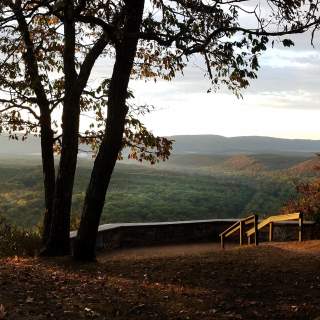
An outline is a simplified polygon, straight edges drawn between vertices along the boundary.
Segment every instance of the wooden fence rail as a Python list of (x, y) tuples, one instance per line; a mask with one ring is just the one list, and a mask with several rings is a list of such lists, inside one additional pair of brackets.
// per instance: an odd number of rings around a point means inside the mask
[[(273, 237), (274, 223), (277, 222), (296, 220), (300, 221), (299, 222), (299, 241), (303, 241), (303, 214), (299, 212), (297, 213), (292, 213), (288, 214), (278, 215), (271, 216), (263, 220), (259, 224), (257, 215), (252, 215), (245, 218), (239, 220), (220, 234), (221, 243), (221, 247), (224, 248), (225, 244), (225, 239), (239, 230), (240, 238), (240, 245), (243, 245), (245, 236), (247, 236), (248, 244), (252, 243), (251, 242), (251, 238), (254, 237), (254, 244), (257, 245), (259, 244), (259, 230), (269, 225), (269, 241), (273, 241)], [(249, 230), (245, 230), (248, 225), (253, 225)]]
[[(303, 241), (303, 235), (302, 237), (303, 231), (303, 214), (299, 212), (297, 213), (292, 213), (288, 214), (278, 215), (271, 216), (263, 220), (257, 225), (257, 229), (259, 230), (267, 226), (269, 226), (269, 241), (273, 241), (273, 231), (274, 223), (277, 222), (296, 220), (300, 221), (299, 222), (299, 241)], [(252, 228), (245, 233), (249, 237), (257, 232), (255, 228)]]
[[(231, 226), (224, 231), (219, 235), (221, 240), (221, 247), (224, 248), (225, 243), (225, 239), (239, 230), (240, 236), (240, 245), (244, 245), (244, 239), (246, 235), (246, 226), (249, 225), (253, 224), (255, 229), (256, 228), (258, 221), (258, 216), (256, 215), (252, 215), (242, 219), (241, 219), (236, 222)], [(256, 232), (254, 237), (256, 246), (258, 243), (258, 232)]]

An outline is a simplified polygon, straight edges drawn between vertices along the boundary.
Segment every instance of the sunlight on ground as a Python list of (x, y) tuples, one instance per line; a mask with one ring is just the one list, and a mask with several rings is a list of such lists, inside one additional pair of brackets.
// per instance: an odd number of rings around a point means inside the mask
[[(222, 250), (219, 243), (200, 243), (196, 244), (185, 244), (171, 245), (155, 246), (134, 248), (118, 249), (104, 252), (99, 255), (99, 261), (103, 263), (109, 260), (121, 260), (140, 259), (159, 258), (172, 257), (191, 256), (205, 254), (222, 252)], [(312, 240), (310, 241), (305, 241), (301, 243), (295, 241), (289, 242), (281, 242), (263, 243), (259, 246), (269, 246), (285, 250), (307, 253), (320, 253), (320, 240)], [(225, 250), (235, 250), (248, 248), (248, 246), (241, 247), (234, 243), (227, 243)]]

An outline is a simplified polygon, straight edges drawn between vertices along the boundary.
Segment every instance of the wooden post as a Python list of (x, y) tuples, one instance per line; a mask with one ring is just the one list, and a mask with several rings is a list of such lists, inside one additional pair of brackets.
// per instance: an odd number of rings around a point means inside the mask
[(259, 243), (259, 238), (258, 223), (258, 216), (256, 215), (254, 215), (254, 237), (255, 245), (257, 246)]
[(243, 220), (241, 220), (240, 223), (240, 246), (244, 245), (245, 229), (244, 231), (245, 225), (245, 224)]
[(248, 236), (248, 245), (252, 244), (251, 243), (251, 236)]
[(272, 242), (273, 240), (273, 228), (274, 230), (273, 226), (273, 222), (270, 222), (269, 225), (269, 242)]
[(303, 240), (303, 213), (299, 213), (299, 242), (302, 242)]
[(224, 249), (224, 236), (222, 235), (220, 236), (221, 240), (221, 249)]

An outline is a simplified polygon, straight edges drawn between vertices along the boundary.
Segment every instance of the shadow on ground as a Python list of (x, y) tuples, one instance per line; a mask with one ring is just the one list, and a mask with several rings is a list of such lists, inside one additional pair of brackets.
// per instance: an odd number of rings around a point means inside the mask
[(320, 257), (315, 249), (320, 242), (306, 242), (302, 245), (297, 243), (266, 245), (255, 247), (232, 248), (222, 251), (217, 247), (206, 244), (201, 247), (191, 246), (156, 248), (123, 251), (101, 256), (99, 264), (83, 265), (76, 265), (65, 259), (44, 260), (32, 259), (9, 259), (1, 261), (0, 272), (0, 301), (4, 306), (7, 313), (6, 319), (135, 319), (254, 319), (314, 319), (320, 315)]

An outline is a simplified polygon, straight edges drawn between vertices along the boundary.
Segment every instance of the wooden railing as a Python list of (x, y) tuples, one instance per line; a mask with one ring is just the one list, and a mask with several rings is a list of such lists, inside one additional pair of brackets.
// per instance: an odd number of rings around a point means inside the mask
[[(252, 235), (254, 238), (254, 244), (257, 245), (259, 244), (259, 230), (269, 225), (269, 241), (273, 241), (273, 237), (274, 223), (284, 221), (299, 220), (299, 241), (303, 241), (303, 214), (298, 212), (299, 213), (292, 213), (288, 214), (278, 215), (271, 216), (265, 219), (258, 223), (258, 215), (252, 215), (246, 218), (239, 220), (223, 232), (220, 235), (221, 243), (221, 247), (224, 248), (225, 244), (225, 239), (239, 230), (240, 236), (240, 245), (243, 245), (245, 236), (247, 236), (248, 244), (250, 244)], [(246, 231), (246, 226), (252, 224), (253, 224), (253, 227)]]
[(258, 231), (257, 227), (258, 223), (258, 216), (256, 215), (252, 215), (242, 219), (241, 219), (234, 223), (234, 224), (224, 231), (219, 235), (221, 240), (221, 247), (224, 248), (225, 242), (225, 238), (229, 237), (231, 235), (239, 230), (240, 238), (239, 236), (240, 241), (240, 245), (244, 245), (244, 238), (246, 234), (246, 226), (251, 224), (255, 225), (252, 227), (256, 230), (255, 235), (255, 243), (257, 246), (258, 242)]
[(270, 216), (259, 223), (256, 229), (252, 228), (246, 232), (246, 234), (249, 240), (250, 236), (254, 234), (259, 230), (269, 225), (269, 241), (273, 241), (273, 231), (274, 223), (277, 222), (294, 220), (298, 220), (299, 222), (299, 241), (303, 241), (302, 233), (303, 235), (303, 214), (298, 212), (299, 213), (295, 213), (287, 214)]

